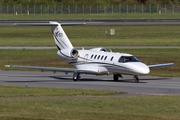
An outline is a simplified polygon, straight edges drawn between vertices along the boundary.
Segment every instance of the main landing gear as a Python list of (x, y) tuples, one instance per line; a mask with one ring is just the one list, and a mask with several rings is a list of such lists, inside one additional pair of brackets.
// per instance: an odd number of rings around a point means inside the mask
[(80, 73), (74, 73), (73, 75), (73, 79), (74, 81), (78, 81), (80, 77)]
[(137, 75), (134, 76), (135, 80), (135, 83), (139, 83), (139, 79)]
[(114, 74), (113, 77), (114, 81), (118, 81), (119, 77), (123, 78), (121, 74)]

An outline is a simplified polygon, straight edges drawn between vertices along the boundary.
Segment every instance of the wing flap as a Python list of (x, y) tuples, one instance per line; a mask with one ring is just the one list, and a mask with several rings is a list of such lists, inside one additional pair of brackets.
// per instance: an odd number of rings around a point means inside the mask
[(168, 63), (166, 64), (162, 64), (152, 65), (148, 65), (149, 69), (150, 68), (162, 67), (175, 65), (175, 63)]
[(26, 66), (21, 66), (9, 65), (5, 65), (5, 67), (19, 68), (30, 69), (45, 70), (55, 71), (64, 72), (71, 72), (86, 73), (93, 74), (97, 73), (97, 71), (87, 70), (82, 70), (74, 69), (60, 68), (54, 68), (44, 67), (40, 67)]

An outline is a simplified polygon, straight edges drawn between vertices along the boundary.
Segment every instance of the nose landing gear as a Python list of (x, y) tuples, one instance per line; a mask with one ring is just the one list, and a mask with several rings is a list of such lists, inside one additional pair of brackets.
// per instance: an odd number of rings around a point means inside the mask
[(114, 81), (118, 81), (118, 76), (119, 78), (118, 74), (114, 74), (113, 77)]
[(137, 75), (134, 76), (135, 80), (135, 83), (139, 83), (139, 79)]

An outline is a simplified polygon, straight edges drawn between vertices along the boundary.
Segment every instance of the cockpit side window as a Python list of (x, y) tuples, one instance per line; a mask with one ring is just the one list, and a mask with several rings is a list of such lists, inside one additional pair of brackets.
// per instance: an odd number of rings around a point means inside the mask
[(125, 57), (124, 58), (124, 62), (134, 62), (134, 60), (130, 57), (132, 56), (127, 56)]
[(120, 57), (118, 62), (124, 62), (124, 56), (122, 56)]
[(136, 57), (132, 56), (122, 56), (120, 57), (118, 62), (124, 62), (122, 63), (127, 62), (140, 62)]

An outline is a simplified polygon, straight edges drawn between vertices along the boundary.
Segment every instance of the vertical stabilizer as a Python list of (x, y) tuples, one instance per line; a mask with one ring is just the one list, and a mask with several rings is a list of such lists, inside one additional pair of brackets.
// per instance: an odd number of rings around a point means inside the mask
[(69, 48), (72, 49), (73, 47), (67, 36), (62, 28), (60, 23), (56, 22), (54, 22), (50, 21), (50, 24), (57, 24), (57, 26), (53, 26), (55, 25), (51, 26), (51, 27), (54, 39), (58, 49), (60, 50)]

